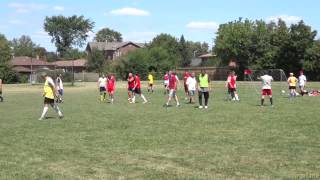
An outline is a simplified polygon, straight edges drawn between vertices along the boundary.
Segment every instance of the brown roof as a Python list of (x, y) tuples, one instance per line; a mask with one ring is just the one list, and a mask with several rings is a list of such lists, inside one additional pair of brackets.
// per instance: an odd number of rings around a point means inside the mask
[(56, 66), (61, 67), (73, 67), (71, 66), (78, 67), (82, 67), (86, 66), (86, 64), (87, 60), (83, 59), (78, 59), (76, 60), (64, 60), (53, 62)]
[(89, 47), (92, 51), (92, 49), (97, 49), (102, 51), (103, 50), (116, 50), (129, 44), (132, 44), (136, 46), (141, 48), (145, 46), (144, 45), (143, 43), (135, 43), (130, 41), (128, 42), (92, 42), (88, 43), (87, 48), (88, 49)]
[(55, 65), (46, 61), (34, 58), (32, 58), (25, 56), (18, 56), (20, 57), (15, 57), (11, 60), (11, 64), (14, 66), (32, 66), (30, 65), (37, 66), (53, 66)]

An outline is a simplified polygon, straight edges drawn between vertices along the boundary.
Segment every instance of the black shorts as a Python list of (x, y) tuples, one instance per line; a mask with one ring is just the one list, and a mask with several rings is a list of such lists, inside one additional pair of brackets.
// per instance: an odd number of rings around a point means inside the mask
[(296, 89), (296, 86), (289, 86), (289, 89)]
[(129, 93), (130, 92), (134, 92), (133, 88), (128, 88)]
[(236, 88), (228, 88), (228, 92), (231, 93), (236, 91)]
[(45, 97), (44, 100), (44, 104), (54, 104), (54, 99), (52, 99)]
[(149, 87), (152, 87), (153, 85), (153, 83), (149, 83)]
[(141, 94), (141, 89), (139, 88), (135, 88), (134, 93), (137, 94)]
[(106, 88), (104, 87), (100, 87), (100, 92), (106, 92)]

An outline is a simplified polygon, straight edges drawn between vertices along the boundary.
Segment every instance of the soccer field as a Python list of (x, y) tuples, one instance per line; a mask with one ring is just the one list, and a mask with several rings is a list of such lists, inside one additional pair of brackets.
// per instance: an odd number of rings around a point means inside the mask
[[(154, 94), (148, 94), (143, 87), (144, 92), (149, 102), (144, 105), (138, 96), (138, 104), (128, 104), (125, 84), (118, 84), (115, 100), (115, 104), (103, 103), (98, 101), (98, 92), (95, 83), (80, 83), (73, 87), (65, 87), (65, 102), (60, 106), (66, 118), (60, 120), (51, 108), (46, 120), (38, 121), (43, 105), (42, 86), (20, 85), (5, 85), (4, 90), (5, 101), (0, 104), (0, 179), (160, 179), (285, 179), (320, 178), (320, 113), (319, 109), (320, 97), (300, 97), (290, 100), (285, 96), (280, 94), (280, 90), (275, 84), (274, 97), (274, 107), (269, 107), (269, 99), (265, 101), (265, 107), (259, 107), (260, 99), (252, 85), (239, 82), (239, 88), (240, 102), (233, 102), (225, 101), (226, 94), (223, 82), (213, 82), (213, 91), (210, 95), (209, 109), (198, 109), (193, 105), (186, 104), (181, 87), (178, 94), (182, 103), (181, 107), (161, 107), (166, 102), (161, 85), (157, 86)], [(320, 89), (319, 83), (311, 83), (312, 87)]]

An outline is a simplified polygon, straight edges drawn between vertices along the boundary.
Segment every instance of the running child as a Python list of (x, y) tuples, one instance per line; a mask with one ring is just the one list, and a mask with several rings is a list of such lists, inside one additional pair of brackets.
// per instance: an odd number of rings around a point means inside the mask
[(179, 107), (180, 105), (178, 98), (176, 94), (178, 85), (179, 84), (179, 80), (177, 76), (171, 71), (169, 71), (169, 86), (168, 84), (169, 94), (168, 99), (165, 105), (165, 107), (168, 107), (170, 102), (171, 102), (171, 101), (173, 97), (176, 102), (176, 106)]
[(188, 86), (186, 83), (187, 80), (190, 75), (189, 76), (189, 72), (186, 71), (184, 74), (183, 78), (184, 82), (184, 87), (185, 95), (185, 99), (186, 101), (189, 97), (189, 93)]
[(129, 97), (128, 99), (129, 103), (133, 103), (134, 90), (135, 84), (135, 80), (132, 73), (129, 73), (127, 81), (128, 83), (128, 97)]
[(110, 74), (109, 73), (107, 80), (107, 89), (110, 101), (111, 101), (111, 105), (112, 104), (114, 103), (114, 99), (115, 85), (115, 79), (114, 75)]
[(230, 71), (227, 79), (225, 87), (226, 86), (228, 89), (228, 93), (230, 97), (231, 95), (231, 100), (234, 101), (239, 101), (238, 92), (237, 94), (236, 85), (237, 76), (236, 76), (234, 71)]
[(98, 79), (98, 87), (100, 94), (100, 100), (101, 102), (106, 100), (106, 89), (107, 79), (104, 74)]
[(168, 90), (169, 80), (169, 76), (168, 72), (166, 72), (163, 78), (164, 82), (164, 90), (165, 88), (164, 94), (168, 94)]
[(145, 97), (142, 93), (141, 88), (141, 83), (140, 78), (138, 73), (137, 72), (134, 79), (135, 79), (134, 83), (135, 81), (135, 85), (133, 89), (134, 90), (134, 94), (133, 97), (132, 102), (135, 103), (135, 98), (137, 94), (140, 95), (140, 96), (143, 100), (143, 104), (147, 103), (147, 101)]
[(154, 82), (154, 78), (152, 74), (150, 73), (149, 72), (148, 79), (148, 92), (150, 92), (150, 90), (153, 94), (154, 88), (153, 89)]
[(62, 76), (63, 75), (59, 74), (56, 79), (56, 87), (59, 95), (57, 99), (58, 104), (59, 103), (62, 103), (63, 101), (64, 88), (63, 87)]

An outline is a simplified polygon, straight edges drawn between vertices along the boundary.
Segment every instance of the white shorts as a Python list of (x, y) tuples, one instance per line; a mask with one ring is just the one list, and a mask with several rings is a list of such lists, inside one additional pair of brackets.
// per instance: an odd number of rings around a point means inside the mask
[(169, 85), (169, 80), (165, 80), (164, 83), (164, 85)]
[(170, 89), (169, 92), (169, 97), (173, 97), (176, 96), (176, 90), (172, 89)]

